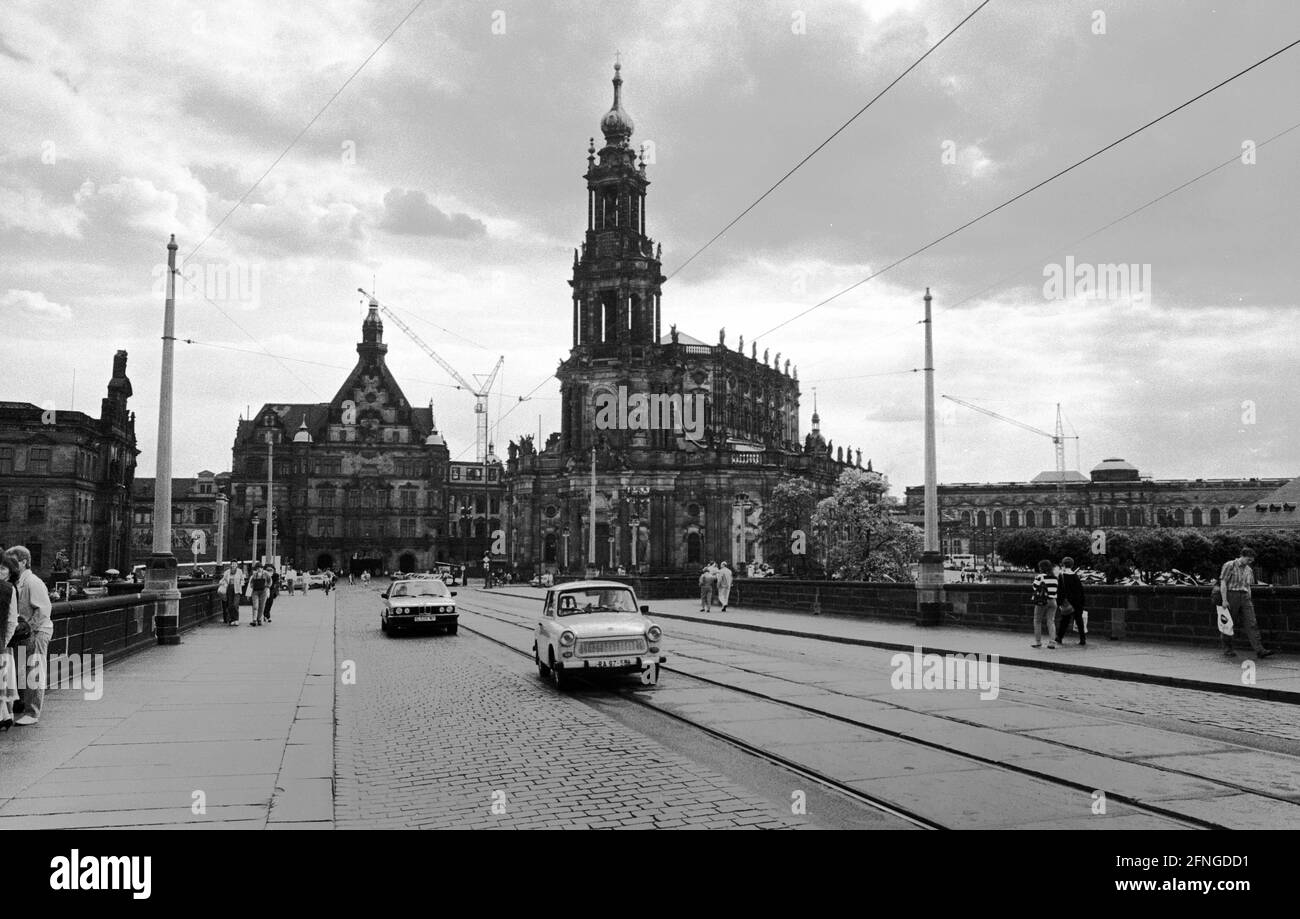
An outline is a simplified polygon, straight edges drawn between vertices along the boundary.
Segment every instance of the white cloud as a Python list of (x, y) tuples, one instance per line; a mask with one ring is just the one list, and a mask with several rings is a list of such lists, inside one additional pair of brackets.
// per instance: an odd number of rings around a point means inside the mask
[(35, 317), (39, 319), (70, 320), (74, 314), (70, 307), (50, 301), (43, 292), (9, 288), (0, 298), (0, 309), (10, 320), (21, 321), (25, 318)]

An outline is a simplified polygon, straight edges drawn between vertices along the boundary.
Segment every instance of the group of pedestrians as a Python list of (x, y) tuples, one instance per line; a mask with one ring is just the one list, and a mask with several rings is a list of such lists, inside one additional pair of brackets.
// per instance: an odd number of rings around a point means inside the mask
[[(0, 731), (7, 731), (14, 725), (29, 726), (38, 724), (43, 706), (46, 681), (45, 665), (49, 643), (53, 635), (52, 605), (46, 584), (31, 570), (32, 556), (25, 546), (15, 546), (0, 553), (0, 616), (3, 622), (3, 645), (0, 649)], [(10, 642), (25, 649), (24, 664), (27, 670), (21, 694), (18, 688), (17, 665)], [(20, 623), (27, 638), (19, 636)]]
[(701, 607), (701, 612), (710, 611), (715, 603), (720, 603), (722, 613), (727, 611), (734, 575), (728, 563), (724, 562), (711, 562), (703, 568), (699, 580)]
[(1073, 557), (1064, 557), (1058, 567), (1049, 560), (1041, 560), (1037, 566), (1038, 572), (1033, 582), (1034, 626), (1034, 642), (1030, 647), (1041, 648), (1044, 630), (1049, 634), (1047, 646), (1050, 650), (1064, 644), (1064, 637), (1073, 622), (1077, 627), (1080, 646), (1086, 646), (1085, 599), (1082, 580), (1075, 570), (1075, 563)]

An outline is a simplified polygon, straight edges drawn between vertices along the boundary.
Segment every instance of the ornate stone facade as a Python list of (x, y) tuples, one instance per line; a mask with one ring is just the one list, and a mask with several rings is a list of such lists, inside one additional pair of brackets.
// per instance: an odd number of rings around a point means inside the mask
[[(1243, 506), (1253, 503), (1286, 483), (1288, 479), (1266, 478), (1233, 479), (1157, 480), (1141, 476), (1138, 469), (1120, 458), (1111, 458), (1097, 465), (1086, 478), (1078, 473), (1045, 473), (1028, 482), (939, 484), (938, 495), (945, 555), (990, 553), (997, 533), (1007, 528), (1022, 527), (1138, 528), (1155, 526), (1198, 527), (1232, 525)], [(907, 487), (906, 499), (909, 512), (919, 514), (923, 508), (924, 486)]]
[[(632, 120), (621, 107), (622, 79), (616, 64), (613, 107), (600, 122), (605, 146), (588, 150), (586, 235), (574, 257), (572, 286), (572, 348), (557, 370), (562, 398), (562, 427), (542, 447), (528, 435), (511, 444), (507, 463), (508, 511), (506, 518), (508, 561), (523, 568), (674, 571), (717, 559), (739, 564), (763, 559), (758, 525), (762, 509), (777, 484), (800, 475), (828, 495), (843, 468), (861, 465), (861, 454), (834, 453), (817, 428), (800, 442), (798, 369), (752, 344), (746, 356), (742, 337), (736, 347), (727, 345), (725, 328), (713, 346), (671, 329), (662, 334), (660, 249), (646, 234), (646, 161), (631, 148)], [(594, 522), (590, 515), (593, 462), (596, 495)], [(594, 525), (595, 553), (589, 551)]]
[[(452, 463), (444, 438), (436, 429), (432, 407), (412, 407), (386, 365), (387, 348), (377, 305), (373, 300), (363, 325), (356, 366), (330, 403), (309, 404), (266, 404), (250, 419), (240, 419), (233, 450), (231, 517), (227, 548), (228, 557), (246, 559), (253, 554), (252, 513), (259, 512), (258, 557), (266, 552), (267, 483), (268, 461), (274, 465), (271, 490), (277, 536), (275, 554), (301, 569), (328, 568), (357, 571), (426, 570), (441, 562), (480, 557), (489, 545), (487, 522), (490, 508), (489, 491), (501, 492), (501, 466), (493, 458), (486, 464)], [(460, 511), (467, 504), (475, 509), (463, 525)], [(460, 528), (468, 523), (472, 535), (460, 538)], [(471, 478), (463, 467), (474, 466)], [(477, 512), (480, 493), (484, 510)]]
[(126, 408), (133, 389), (126, 375), (127, 351), (116, 352), (112, 374), (98, 419), (76, 411), (45, 410), (29, 403), (0, 402), (0, 544), (25, 544), (33, 553), (33, 567), (43, 575), (58, 569), (83, 574), (100, 574), (110, 568), (129, 573), (131, 492), (137, 455), (133, 413)]

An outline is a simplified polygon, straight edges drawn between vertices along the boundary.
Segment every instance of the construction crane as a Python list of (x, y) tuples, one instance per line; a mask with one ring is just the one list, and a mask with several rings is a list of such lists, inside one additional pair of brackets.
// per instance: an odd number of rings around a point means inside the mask
[(1059, 402), (1056, 406), (1056, 413), (1055, 434), (1051, 433), (1024, 423), (955, 397), (943, 395), (943, 398), (989, 416), (1006, 422), (1033, 433), (1047, 437), (1053, 441), (1055, 449), (1056, 473), (1065, 473), (1065, 459), (1064, 440), (1071, 439), (1078, 441), (1077, 435), (1067, 436), (1063, 434), (1062, 416)]
[(450, 375), (463, 388), (475, 396), (475, 413), (477, 417), (477, 462), (486, 463), (489, 453), (488, 402), (492, 387), (505, 359), (502, 354), (490, 374), (486, 375), (486, 382), (477, 386), (471, 383), (451, 365), (422, 340), (416, 332), (390, 309), (379, 302), (375, 296), (359, 287), (357, 291), (368, 297), (370, 305), (381, 311), (389, 318), (422, 350)]

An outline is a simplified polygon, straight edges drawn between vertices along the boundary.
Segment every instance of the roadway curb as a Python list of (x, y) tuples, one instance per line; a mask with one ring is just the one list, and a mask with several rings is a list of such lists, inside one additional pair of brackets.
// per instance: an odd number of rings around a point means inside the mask
[[(1300, 692), (1221, 683), (1108, 668), (1049, 661), (1037, 658), (1008, 657), (999, 655), (999, 662), (1029, 668), (1068, 673), (1106, 679), (1197, 690), (1291, 704), (1300, 704)], [(729, 627), (737, 629), (897, 651), (912, 652), (919, 646), (922, 652), (941, 655), (974, 653), (918, 643), (909, 644), (857, 638), (713, 619), (654, 611), (653, 617)]]

